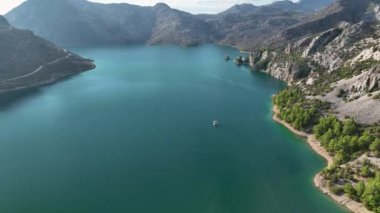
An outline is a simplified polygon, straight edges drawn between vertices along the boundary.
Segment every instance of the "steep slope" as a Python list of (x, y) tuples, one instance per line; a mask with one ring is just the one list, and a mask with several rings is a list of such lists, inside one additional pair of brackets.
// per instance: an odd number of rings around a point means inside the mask
[[(303, 22), (280, 33), (265, 43), (272, 45), (256, 52), (250, 56), (253, 69), (262, 70), (278, 78), (288, 81), (292, 86), (282, 91), (273, 98), (277, 110), (276, 115), (282, 123), (295, 129), (310, 133), (308, 142), (319, 153), (331, 160), (328, 167), (315, 177), (314, 182), (318, 188), (337, 202), (343, 204), (353, 212), (379, 212), (380, 206), (378, 193), (380, 189), (379, 179), (380, 157), (380, 0), (339, 0), (335, 4), (308, 18)], [(368, 167), (370, 174), (365, 171)]]
[(270, 4), (261, 6), (256, 9), (256, 13), (267, 13), (265, 14), (272, 13), (278, 13), (278, 11), (289, 12), (295, 12), (312, 13), (314, 10), (302, 6), (301, 4), (292, 2), (292, 1), (287, 0), (284, 0), (280, 1), (276, 1)]
[(213, 26), (214, 30), (218, 33), (216, 42), (221, 44), (240, 47), (240, 48), (248, 50), (253, 49), (256, 47), (268, 38), (289, 27), (301, 22), (302, 18), (312, 11), (303, 8), (297, 4), (290, 1), (279, 1), (268, 5), (259, 6), (257, 7), (251, 4), (246, 4), (236, 5), (225, 11), (216, 15), (202, 15), (201, 17)]
[(206, 43), (222, 43), (227, 45), (238, 46), (245, 49), (253, 47), (264, 39), (288, 27), (300, 22), (301, 17), (312, 11), (290, 1), (281, 1), (268, 5), (257, 7), (250, 4), (237, 5), (220, 14), (212, 15), (194, 15), (171, 8), (164, 4), (158, 4), (153, 7), (143, 7), (126, 4), (100, 4), (82, 0), (62, 0), (58, 1), (44, 0), (29, 0), (5, 15), (14, 26), (24, 29), (29, 29), (38, 35), (62, 46), (77, 46), (111, 44), (141, 44), (145, 43), (152, 44), (176, 44), (188, 46)]
[(335, 108), (339, 118), (347, 116), (353, 117), (357, 122), (369, 124), (380, 120), (380, 111), (379, 102), (369, 97), (378, 93), (380, 89), (379, 75), (380, 53), (380, 7), (379, 2), (372, 0), (341, 0), (310, 17), (304, 22), (282, 32), (265, 42), (263, 47), (276, 47), (276, 51), (258, 51), (252, 55), (251, 65), (257, 69), (264, 69), (270, 74), (278, 78), (295, 83), (305, 88), (306, 93), (312, 97), (331, 102)]
[(243, 14), (252, 13), (257, 7), (255, 5), (247, 3), (243, 4), (239, 4), (235, 5), (228, 9), (218, 14), (218, 15), (222, 15), (235, 14)]
[(308, 36), (316, 34), (338, 26), (341, 22), (356, 23), (363, 19), (363, 15), (367, 12), (368, 5), (372, 0), (346, 0), (339, 0), (330, 5), (326, 8), (321, 11), (304, 18), (303, 22), (284, 31), (277, 35), (263, 45), (268, 46), (280, 46), (284, 44), (293, 40), (299, 40)]
[(73, 74), (92, 69), (95, 67), (90, 61), (82, 58), (68, 51), (58, 48), (51, 43), (41, 38), (37, 37), (30, 31), (16, 29), (7, 23), (4, 17), (0, 16), (0, 92), (9, 91), (51, 83)]
[(308, 9), (316, 11), (322, 9), (328, 5), (332, 3), (333, 3), (334, 0), (300, 0), (298, 3), (300, 6), (306, 9)]
[(225, 16), (223, 16), (212, 22), (214, 29), (218, 29), (218, 38), (217, 42), (221, 44), (240, 47), (240, 48), (248, 50), (253, 49), (267, 39), (280, 31), (300, 22), (304, 14), (300, 13), (288, 12), (280, 12), (276, 14), (271, 13), (269, 14), (255, 14), (255, 13), (244, 15), (236, 14), (232, 14)]
[(209, 43), (214, 41), (214, 33), (211, 28), (210, 24), (191, 14), (170, 8), (168, 5), (160, 3), (154, 6), (152, 10), (155, 15), (156, 19), (155, 27), (153, 28), (151, 38), (146, 42), (149, 44), (177, 44), (185, 46), (189, 46), (198, 45), (204, 43)]
[(125, 4), (111, 4), (107, 5), (94, 3), (83, 0), (62, 0), (58, 1), (44, 0), (28, 0), (7, 14), (6, 17), (12, 25), (22, 29), (30, 29), (39, 36), (43, 37), (59, 45), (66, 46), (76, 46), (106, 44), (139, 43), (146, 41), (151, 36), (151, 30), (154, 25), (154, 14), (147, 8)]

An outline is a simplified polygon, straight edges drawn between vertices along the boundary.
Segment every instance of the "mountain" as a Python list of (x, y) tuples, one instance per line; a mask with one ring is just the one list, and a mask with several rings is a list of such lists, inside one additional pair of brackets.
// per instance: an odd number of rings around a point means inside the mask
[(92, 69), (96, 66), (89, 60), (83, 58), (63, 49), (57, 47), (44, 39), (37, 37), (30, 31), (17, 29), (8, 24), (8, 23), (4, 17), (0, 16), (0, 92), (15, 90), (51, 83), (73, 74)]
[(312, 11), (301, 8), (298, 4), (289, 1), (279, 1), (271, 4), (257, 7), (251, 4), (246, 4), (236, 5), (225, 11), (216, 15), (201, 15), (200, 17), (212, 25), (215, 32), (217, 32), (217, 39), (215, 42), (220, 44), (239, 47), (243, 49), (253, 49), (268, 38), (289, 27), (301, 22), (304, 17)]
[(298, 3), (300, 6), (306, 9), (308, 9), (316, 11), (322, 9), (328, 5), (334, 2), (334, 0), (300, 0)]
[(291, 1), (287, 0), (284, 0), (280, 1), (276, 1), (270, 4), (260, 6), (256, 6), (252, 4), (248, 3), (240, 4), (235, 5), (228, 9), (216, 15), (221, 16), (223, 16), (231, 14), (238, 14), (242, 15), (253, 14), (263, 14), (267, 15), (272, 14), (277, 14), (283, 12), (294, 12), (309, 13), (313, 12), (313, 10), (302, 6), (300, 3), (295, 3)]
[(257, 8), (258, 7), (252, 4), (247, 3), (243, 4), (239, 4), (235, 5), (228, 9), (218, 14), (220, 15), (237, 14), (245, 14), (254, 12)]
[(63, 46), (78, 46), (104, 44), (140, 43), (148, 39), (152, 33), (151, 30), (155, 23), (154, 18), (154, 14), (147, 8), (126, 4), (110, 4), (106, 7), (102, 4), (93, 3), (83, 0), (61, 0), (57, 1), (47, 0), (28, 0), (6, 15), (6, 17), (12, 25), (22, 29), (30, 29), (36, 34), (51, 41), (56, 44)]
[(339, 0), (330, 5), (324, 9), (307, 17), (304, 18), (302, 22), (296, 25), (289, 28), (270, 40), (264, 45), (281, 45), (290, 41), (299, 39), (303, 37), (319, 33), (337, 26), (343, 22), (356, 23), (365, 19), (364, 15), (368, 12), (368, 5), (372, 0)]
[(185, 46), (190, 46), (213, 42), (215, 38), (214, 37), (215, 32), (213, 32), (212, 26), (208, 23), (198, 17), (188, 13), (170, 8), (168, 5), (160, 3), (154, 6), (152, 10), (155, 16), (155, 26), (153, 27), (151, 36), (146, 43), (151, 44), (177, 44)]
[(307, 17), (304, 21), (277, 34), (262, 44), (262, 50), (257, 51), (252, 55), (251, 64), (253, 68), (262, 70), (278, 78), (298, 85), (304, 89), (309, 97), (326, 101), (331, 103), (338, 117), (342, 119), (348, 116), (354, 118), (357, 122), (365, 124), (373, 124), (380, 120), (380, 109), (378, 101), (374, 100), (372, 96), (380, 95), (380, 2), (373, 0), (339, 0), (317, 13)]
[(61, 46), (74, 46), (120, 44), (174, 44), (189, 46), (205, 43), (218, 43), (249, 48), (278, 32), (301, 21), (302, 17), (311, 12), (311, 10), (303, 8), (299, 5), (290, 1), (281, 1), (268, 5), (257, 7), (251, 4), (236, 5), (224, 12), (214, 15), (196, 15), (173, 9), (165, 4), (158, 4), (152, 7), (144, 7), (127, 4), (103, 4), (95, 3), (84, 0), (62, 0), (58, 1), (44, 0), (28, 0), (10, 12), (6, 16), (10, 23), (19, 28), (32, 30), (35, 34), (51, 41)]
[(114, 44), (139, 44), (143, 43), (158, 44), (172, 43), (182, 45), (191, 45), (210, 41), (209, 25), (198, 18), (188, 13), (172, 9), (165, 4), (158, 4), (153, 7), (143, 7), (127, 4), (103, 4), (95, 3), (84, 0), (62, 0), (58, 1), (44, 0), (28, 0), (16, 8), (6, 15), (7, 18), (13, 25), (23, 29), (30, 29), (38, 35), (47, 39), (61, 46), (74, 46)]
[[(261, 70), (277, 78), (287, 81), (291, 86), (282, 91), (273, 98), (278, 111), (278, 118), (295, 129), (312, 134), (312, 146), (317, 145), (333, 163), (314, 179), (317, 187), (330, 196), (337, 202), (343, 203), (353, 212), (379, 212), (380, 204), (376, 198), (380, 189), (380, 185), (373, 184), (374, 176), (369, 178), (367, 174), (359, 172), (367, 161), (376, 171), (380, 168), (379, 164), (374, 162), (379, 160), (380, 153), (380, 117), (380, 0), (338, 0), (331, 5), (314, 14), (304, 18), (303, 21), (277, 34), (263, 43), (261, 48), (250, 54), (250, 64), (253, 70)], [(354, 195), (346, 189), (351, 188), (358, 189), (362, 183), (364, 187), (364, 193)], [(341, 175), (342, 171), (355, 175), (349, 176)]]
[[(367, 161), (377, 171), (380, 167), (377, 162), (380, 156), (380, 102), (380, 0), (338, 0), (331, 5), (314, 14), (304, 18), (302, 22), (286, 29), (264, 42), (261, 49), (252, 53), (250, 57), (250, 64), (253, 70), (261, 70), (277, 78), (287, 81), (291, 86), (282, 91), (273, 98), (276, 109), (277, 118), (289, 127), (311, 134), (309, 141), (312, 146), (318, 146), (327, 160), (331, 158), (329, 167), (315, 177), (315, 185), (336, 201), (344, 204), (353, 212), (379, 212), (380, 205), (377, 194), (380, 189), (380, 185), (373, 184), (379, 177), (370, 177), (366, 174), (359, 172)], [(357, 194), (349, 192), (348, 188), (358, 189), (362, 185), (365, 192)], [(354, 175), (341, 175), (342, 171), (349, 173)]]
[(309, 13), (313, 12), (313, 10), (302, 6), (301, 4), (292, 2), (293, 1), (287, 0), (284, 0), (280, 1), (276, 1), (270, 4), (261, 6), (257, 8), (256, 13), (260, 13), (259, 12), (268, 14), (269, 13), (276, 13), (277, 11), (290, 12), (300, 12)]

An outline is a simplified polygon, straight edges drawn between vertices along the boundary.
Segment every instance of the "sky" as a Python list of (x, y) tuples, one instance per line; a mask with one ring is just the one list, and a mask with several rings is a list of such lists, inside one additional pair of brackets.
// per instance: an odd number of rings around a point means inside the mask
[[(122, 2), (139, 5), (151, 6), (159, 2), (163, 2), (169, 5), (174, 8), (197, 14), (200, 13), (217, 13), (222, 11), (230, 7), (235, 4), (247, 3), (251, 3), (257, 5), (267, 4), (275, 0), (91, 0), (89, 1), (104, 3), (118, 3)], [(26, 0), (0, 0), (0, 14), (4, 15), (6, 13)]]

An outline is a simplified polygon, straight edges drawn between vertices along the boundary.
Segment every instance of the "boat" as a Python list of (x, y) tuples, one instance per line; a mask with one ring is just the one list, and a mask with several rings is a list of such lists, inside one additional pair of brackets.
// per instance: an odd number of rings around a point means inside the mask
[(215, 120), (213, 122), (213, 127), (216, 128), (220, 126), (219, 122)]

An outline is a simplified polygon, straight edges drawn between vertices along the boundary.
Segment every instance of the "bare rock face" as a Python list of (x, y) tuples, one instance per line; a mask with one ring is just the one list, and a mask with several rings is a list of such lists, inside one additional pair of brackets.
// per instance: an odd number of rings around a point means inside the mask
[[(325, 68), (329, 72), (333, 72), (353, 60), (356, 55), (355, 61), (362, 61), (368, 59), (372, 59), (376, 60), (380, 59), (380, 51), (372, 46), (380, 45), (380, 40), (372, 43), (364, 40), (377, 36), (376, 33), (379, 26), (377, 18), (379, 6), (367, 0), (362, 1), (356, 0), (341, 0), (323, 10), (309, 17), (302, 23), (288, 29), (267, 40), (264, 44), (282, 49), (285, 55), (300, 55), (304, 58)], [(287, 76), (285, 73), (281, 75)]]
[(342, 31), (342, 30), (338, 28), (335, 28), (331, 29), (322, 33), (314, 38), (309, 45), (304, 51), (302, 55), (304, 57), (306, 57), (317, 52), (318, 51), (323, 48), (337, 37)]
[(368, 0), (338, 0), (334, 4), (307, 18), (302, 22), (281, 32), (264, 42), (264, 49), (270, 49), (269, 58), (263, 60), (260, 54), (255, 54), (254, 61), (251, 65), (254, 69), (258, 67), (277, 78), (300, 85), (303, 89), (313, 95), (320, 94), (320, 96), (312, 96), (308, 98), (317, 98), (331, 103), (335, 108), (338, 117), (342, 119), (346, 116), (350, 116), (360, 123), (370, 124), (380, 120), (380, 101), (371, 98), (380, 92), (380, 9), (380, 2)]
[(291, 62), (292, 61), (286, 61), (281, 63), (277, 62), (270, 63), (265, 71), (267, 73), (278, 79), (290, 82), (292, 82), (298, 79), (299, 79), (300, 69), (301, 71), (299, 64)]
[(380, 89), (380, 65), (377, 65), (373, 67), (368, 71), (361, 77), (351, 85), (349, 91), (353, 93), (370, 93), (376, 91)]
[(366, 13), (370, 3), (371, 3), (371, 0), (338, 0), (326, 8), (320, 11), (309, 16), (304, 18), (302, 22), (291, 27), (279, 33), (266, 41), (263, 45), (267, 46), (278, 47), (282, 47), (288, 43), (301, 40), (306, 37), (318, 35), (318, 34), (329, 30), (337, 27), (343, 22), (352, 23), (356, 23), (362, 20), (363, 17)]
[(311, 67), (306, 63), (301, 63), (295, 58), (277, 54), (275, 52), (265, 51), (261, 52), (259, 51), (252, 54), (250, 58), (250, 64), (252, 69), (262, 71), (267, 73), (278, 79), (283, 80), (289, 82), (295, 82), (302, 78), (306, 77), (310, 73)]

